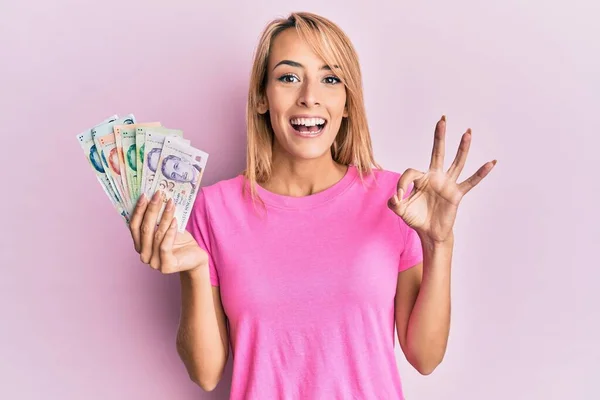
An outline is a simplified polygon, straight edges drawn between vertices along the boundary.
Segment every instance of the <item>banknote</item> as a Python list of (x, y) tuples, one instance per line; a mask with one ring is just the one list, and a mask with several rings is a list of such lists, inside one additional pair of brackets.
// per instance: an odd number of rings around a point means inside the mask
[(180, 138), (171, 136), (165, 139), (159, 160), (151, 192), (161, 191), (165, 194), (164, 201), (159, 212), (158, 221), (162, 216), (167, 201), (172, 198), (175, 206), (175, 217), (177, 221), (179, 232), (183, 232), (187, 224), (200, 184), (208, 158), (208, 154), (191, 146)]
[(106, 174), (110, 181), (113, 190), (118, 197), (121, 204), (129, 216), (132, 208), (125, 194), (121, 183), (120, 174), (120, 167), (115, 139), (114, 130), (114, 125), (135, 124), (135, 118), (132, 113), (109, 123), (92, 129), (92, 136), (101, 158)]
[(111, 123), (103, 125), (92, 130), (92, 136), (95, 143), (108, 179), (110, 186), (117, 197), (125, 210), (125, 202), (120, 191), (118, 190), (119, 188), (114, 181), (113, 177), (109, 170), (107, 154), (103, 150), (100, 140), (101, 137), (114, 135), (114, 125), (132, 124), (136, 120), (132, 114), (127, 115), (119, 118)]
[(183, 137), (183, 131), (162, 126), (160, 122), (137, 122), (132, 113), (121, 117), (114, 115), (77, 135), (78, 141), (99, 183), (114, 207), (123, 219), (128, 224), (139, 197), (143, 193), (150, 198), (158, 189), (166, 194), (165, 202), (161, 206), (159, 218), (163, 215), (166, 200), (173, 198), (175, 205), (175, 215), (178, 221), (178, 231), (182, 233), (187, 224), (208, 159), (208, 154), (192, 146), (189, 140)]
[(137, 189), (136, 198), (140, 198), (139, 197), (141, 193), (142, 179), (142, 174), (144, 154), (144, 148), (146, 127), (140, 127), (136, 129), (136, 165), (138, 169), (137, 174)]
[(113, 115), (91, 128), (77, 135), (78, 141), (87, 159), (89, 164), (95, 172), (95, 175), (103, 190), (110, 200), (114, 207), (124, 220), (128, 224), (128, 216), (121, 204), (118, 197), (113, 190), (110, 181), (106, 174), (101, 158), (100, 154), (94, 141), (92, 135), (92, 130), (105, 124), (112, 123), (118, 119), (118, 115)]
[[(136, 165), (139, 166), (139, 170), (137, 172), (137, 192), (135, 197), (136, 201), (143, 192), (143, 172), (146, 131), (147, 127), (141, 126), (136, 129), (136, 157), (137, 155)], [(151, 127), (154, 132), (163, 133), (167, 134), (172, 133), (183, 137), (183, 132), (180, 130), (176, 130), (164, 127)]]
[(128, 195), (125, 190), (120, 176), (124, 173), (120, 167), (118, 151), (114, 134), (111, 135), (106, 135), (99, 138), (101, 150), (105, 157), (107, 174), (110, 176), (112, 181), (115, 185), (117, 191), (122, 199), (125, 209), (130, 216), (133, 208)]
[(164, 144), (165, 138), (169, 136), (176, 136), (183, 139), (183, 133), (181, 130), (173, 129), (146, 128), (145, 138), (143, 147), (144, 155), (142, 165), (142, 176), (140, 188), (140, 194), (144, 193), (147, 197), (151, 197), (153, 193), (150, 192), (153, 182), (161, 152)]
[(133, 206), (136, 204), (139, 194), (136, 194), (137, 190), (137, 167), (135, 154), (136, 148), (136, 129), (139, 127), (156, 127), (161, 126), (160, 122), (152, 122), (148, 123), (141, 123), (121, 125), (115, 125), (114, 130), (116, 146), (119, 157), (119, 161), (121, 173), (120, 175), (124, 191)]

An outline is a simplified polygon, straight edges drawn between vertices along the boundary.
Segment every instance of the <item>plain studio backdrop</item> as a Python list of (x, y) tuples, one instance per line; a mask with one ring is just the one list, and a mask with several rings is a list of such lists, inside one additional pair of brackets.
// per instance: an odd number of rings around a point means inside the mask
[(159, 121), (166, 126), (181, 129), (193, 144), (211, 154), (202, 185), (237, 175), (245, 165), (245, 105), (252, 54), (262, 28), (269, 20), (296, 10), (314, 11), (334, 20), (347, 32), (357, 49), (363, 70), (367, 110), (377, 159), (386, 169), (428, 168), (435, 122), (445, 113), (448, 119), (446, 168), (452, 161), (462, 133), (470, 126), (473, 140), (463, 179), (485, 162), (497, 158), (497, 166), (486, 179), (463, 200), (458, 214), (452, 277), (453, 320), (446, 359), (431, 376), (419, 376), (395, 348), (407, 399), (482, 400), (595, 400), (600, 358), (598, 339), (600, 298), (598, 194), (600, 33), (597, 2), (502, 1), (269, 1), (237, 2), (110, 0), (92, 2), (3, 0), (0, 4), (0, 117), (2, 137), (2, 211), (0, 297), (0, 399), (227, 399), (231, 380), (231, 359), (216, 391), (204, 393), (190, 381), (174, 347), (181, 300), (177, 275), (163, 276), (140, 263), (127, 230), (98, 183), (74, 136), (112, 114), (134, 113), (139, 121)]

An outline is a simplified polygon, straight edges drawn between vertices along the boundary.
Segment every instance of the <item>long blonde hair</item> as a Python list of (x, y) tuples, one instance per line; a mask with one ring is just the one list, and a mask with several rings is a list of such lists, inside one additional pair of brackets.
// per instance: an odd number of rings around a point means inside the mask
[(276, 19), (270, 22), (263, 31), (255, 52), (249, 87), (246, 112), (247, 126), (247, 157), (246, 170), (242, 173), (248, 180), (253, 199), (256, 195), (255, 186), (257, 182), (266, 182), (271, 176), (272, 150), (274, 135), (269, 119), (269, 114), (259, 114), (258, 107), (260, 102), (266, 94), (267, 71), (270, 51), (274, 38), (285, 29), (295, 28), (298, 33), (335, 73), (345, 86), (347, 95), (347, 117), (343, 119), (338, 133), (331, 147), (332, 157), (339, 164), (356, 166), (361, 176), (371, 172), (373, 168), (380, 168), (374, 159), (371, 141), (364, 104), (361, 72), (356, 51), (346, 34), (335, 24), (322, 16), (305, 12), (290, 13), (289, 17)]

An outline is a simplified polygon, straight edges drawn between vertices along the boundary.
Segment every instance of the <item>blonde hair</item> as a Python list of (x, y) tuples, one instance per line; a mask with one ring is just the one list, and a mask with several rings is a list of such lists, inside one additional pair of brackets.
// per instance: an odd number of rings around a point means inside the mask
[(272, 150), (274, 135), (269, 119), (269, 114), (260, 114), (258, 110), (259, 104), (266, 94), (267, 71), (271, 46), (275, 37), (286, 29), (295, 28), (298, 33), (335, 73), (345, 86), (347, 95), (346, 103), (348, 116), (343, 119), (338, 133), (331, 148), (332, 158), (337, 162), (344, 165), (354, 164), (361, 176), (371, 172), (373, 168), (380, 168), (374, 159), (371, 141), (364, 104), (361, 72), (356, 51), (348, 37), (336, 24), (325, 18), (310, 12), (290, 13), (289, 17), (276, 19), (270, 22), (263, 31), (256, 49), (251, 73), (246, 113), (247, 125), (247, 155), (246, 170), (242, 173), (248, 180), (253, 199), (256, 195), (255, 186), (257, 182), (266, 182), (271, 176)]

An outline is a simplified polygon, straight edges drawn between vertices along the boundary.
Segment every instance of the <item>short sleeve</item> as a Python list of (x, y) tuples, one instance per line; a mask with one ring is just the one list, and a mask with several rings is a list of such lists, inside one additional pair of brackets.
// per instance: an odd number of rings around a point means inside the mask
[[(401, 272), (410, 268), (418, 264), (423, 261), (423, 253), (421, 241), (416, 231), (408, 225), (400, 218), (398, 217), (400, 225), (401, 234), (404, 238), (404, 247), (400, 256), (400, 260), (398, 268), (398, 272)], [(414, 187), (412, 183), (404, 195), (405, 200), (410, 194)]]
[(399, 267), (398, 272), (401, 272), (410, 268), (418, 264), (423, 261), (423, 252), (420, 239), (416, 231), (402, 221), (401, 222), (401, 228), (404, 232), (404, 247), (400, 257)]
[(205, 194), (202, 188), (199, 188), (197, 196), (190, 217), (187, 224), (186, 229), (192, 236), (203, 250), (207, 252), (209, 259), (209, 267), (210, 281), (213, 286), (219, 286), (219, 281), (217, 269), (211, 244), (213, 237), (210, 225), (209, 213), (207, 207)]

